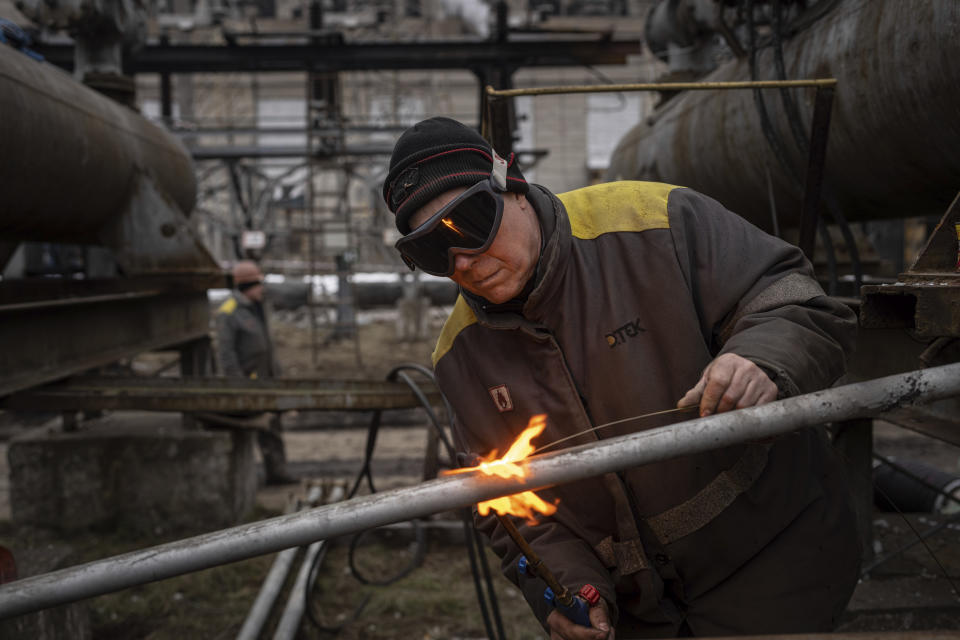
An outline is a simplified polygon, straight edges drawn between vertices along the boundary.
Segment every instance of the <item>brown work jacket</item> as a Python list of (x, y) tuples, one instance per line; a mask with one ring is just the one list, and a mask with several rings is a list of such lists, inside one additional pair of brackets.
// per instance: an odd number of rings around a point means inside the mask
[[(497, 306), (463, 291), (443, 329), (433, 357), (439, 384), (454, 408), (457, 446), (474, 453), (504, 452), (535, 414), (547, 413), (547, 430), (532, 444), (539, 446), (620, 419), (673, 408), (716, 355), (732, 352), (756, 362), (772, 377), (783, 397), (831, 386), (844, 372), (856, 325), (850, 309), (825, 295), (812, 276), (811, 266), (797, 248), (765, 233), (699, 192), (658, 183), (619, 182), (593, 186), (556, 196), (535, 184), (527, 196), (540, 220), (544, 241), (534, 287), (525, 300)], [(821, 429), (806, 428), (770, 443), (749, 443), (669, 460), (543, 490), (539, 495), (558, 504), (558, 512), (534, 526), (515, 522), (561, 583), (574, 590), (589, 582), (613, 605), (618, 637), (670, 637), (684, 624), (697, 635), (825, 630), (835, 623), (856, 583), (859, 550), (848, 493), (835, 457)], [(517, 574), (519, 551), (492, 517), (478, 520), (503, 562), (504, 573), (519, 586), (542, 624), (549, 613), (540, 579)], [(613, 425), (566, 441), (563, 446), (573, 446), (688, 419), (667, 416)]]

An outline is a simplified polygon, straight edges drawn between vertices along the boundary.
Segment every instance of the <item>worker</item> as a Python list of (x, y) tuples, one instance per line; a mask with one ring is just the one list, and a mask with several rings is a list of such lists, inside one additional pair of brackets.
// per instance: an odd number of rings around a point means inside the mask
[[(675, 414), (630, 421), (631, 417), (694, 404), (703, 417), (829, 386), (842, 376), (856, 326), (851, 310), (823, 294), (802, 251), (757, 229), (715, 201), (690, 189), (649, 182), (608, 182), (557, 195), (524, 179), (513, 154), (501, 159), (475, 130), (448, 118), (430, 118), (406, 130), (395, 145), (382, 194), (403, 237), (395, 244), (407, 266), (456, 281), (461, 293), (432, 353), (439, 386), (455, 410), (454, 433), (458, 447), (472, 453), (504, 452), (536, 414), (547, 414), (547, 427), (533, 444), (540, 446), (568, 437), (563, 446), (578, 445), (689, 419)], [(521, 590), (552, 639), (714, 636), (826, 631), (836, 624), (858, 579), (860, 552), (852, 503), (840, 465), (823, 429), (810, 427), (770, 441), (743, 444), (659, 462), (537, 492), (558, 510), (534, 525), (514, 519), (520, 531), (561, 584), (575, 592), (588, 583), (603, 596), (590, 610), (591, 628), (574, 624), (544, 599), (541, 579), (517, 570), (519, 551), (493, 517), (476, 518), (502, 560), (503, 571)]]
[[(256, 263), (249, 260), (237, 261), (232, 270), (234, 288), (230, 296), (219, 306), (216, 316), (218, 361), (222, 375), (252, 379), (266, 379), (280, 376), (280, 371), (269, 332), (264, 303), (264, 277)], [(297, 480), (287, 472), (285, 448), (281, 434), (282, 426), (279, 414), (262, 415), (253, 417), (267, 417), (257, 430), (257, 438), (264, 463), (266, 484), (290, 484)]]

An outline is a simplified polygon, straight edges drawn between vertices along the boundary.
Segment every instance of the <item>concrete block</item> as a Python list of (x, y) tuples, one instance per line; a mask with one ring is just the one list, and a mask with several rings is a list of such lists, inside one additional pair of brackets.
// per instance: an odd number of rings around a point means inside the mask
[(178, 414), (123, 412), (85, 423), (79, 432), (33, 432), (13, 439), (8, 446), (11, 513), (14, 523), (50, 527), (66, 532), (88, 529), (121, 531), (136, 535), (158, 535), (203, 531), (229, 526), (239, 521), (253, 506), (257, 484), (253, 451), (253, 434), (247, 431), (183, 431)]
[[(0, 638), (7, 640), (89, 640), (92, 636), (87, 602), (79, 602), (64, 605), (0, 621)], [(44, 544), (39, 547), (20, 548), (14, 545), (13, 550), (20, 578), (42, 574), (72, 565), (73, 548), (63, 544)]]

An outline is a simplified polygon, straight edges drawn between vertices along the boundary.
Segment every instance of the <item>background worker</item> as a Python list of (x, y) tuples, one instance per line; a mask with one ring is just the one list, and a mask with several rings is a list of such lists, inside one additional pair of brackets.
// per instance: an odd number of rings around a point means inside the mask
[[(408, 129), (396, 143), (382, 194), (403, 235), (396, 245), (407, 265), (455, 280), (462, 292), (441, 334), (433, 358), (440, 387), (455, 409), (454, 434), (460, 448), (480, 454), (506, 450), (535, 414), (547, 413), (547, 426), (535, 446), (584, 432), (563, 444), (571, 446), (659, 426), (685, 417), (663, 416), (589, 431), (592, 427), (680, 405), (698, 405), (700, 416), (751, 406), (828, 386), (842, 375), (856, 325), (851, 310), (826, 296), (812, 276), (811, 266), (797, 248), (760, 231), (713, 200), (691, 190), (657, 183), (623, 182), (597, 185), (559, 195), (525, 181), (512, 156), (501, 161), (474, 130), (447, 118), (430, 118)], [(514, 522), (561, 583), (574, 591), (591, 583), (603, 598), (590, 612), (593, 628), (578, 626), (544, 602), (542, 582), (517, 572), (518, 550), (492, 516), (479, 521), (502, 560), (503, 572), (520, 588), (552, 639), (663, 637), (824, 631), (834, 627), (857, 582), (860, 554), (854, 516), (840, 466), (821, 428), (806, 428), (770, 442), (749, 443), (665, 461), (544, 490), (541, 497), (558, 503), (558, 511), (535, 526)]]
[[(280, 375), (280, 368), (276, 360), (264, 306), (264, 276), (255, 262), (245, 260), (236, 263), (232, 270), (234, 288), (230, 296), (221, 305), (216, 314), (217, 340), (217, 353), (221, 374), (228, 377), (241, 377), (251, 379), (268, 379)], [(269, 420), (269, 428), (257, 428), (257, 437), (264, 462), (266, 484), (284, 484), (297, 482), (287, 471), (285, 449), (281, 435), (282, 427), (279, 414), (272, 414)]]

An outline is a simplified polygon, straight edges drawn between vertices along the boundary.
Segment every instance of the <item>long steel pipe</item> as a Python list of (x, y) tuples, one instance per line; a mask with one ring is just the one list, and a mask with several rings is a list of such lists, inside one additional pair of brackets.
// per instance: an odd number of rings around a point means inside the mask
[(295, 637), (300, 626), (305, 609), (305, 595), (310, 586), (308, 582), (313, 563), (323, 550), (327, 541), (321, 540), (311, 544), (306, 551), (299, 571), (290, 592), (286, 605), (275, 630), (273, 640), (291, 640)]
[(263, 627), (291, 569), (299, 548), (291, 548), (282, 551), (276, 558), (270, 569), (252, 606), (235, 640), (257, 640)]
[[(837, 78), (837, 84), (825, 166), (827, 183), (849, 221), (943, 213), (960, 186), (960, 65), (955, 64), (960, 54), (960, 4), (954, 0), (899, 0), (895, 2), (843, 0), (831, 12), (784, 43), (785, 74), (789, 78)], [(780, 226), (796, 226), (800, 209), (800, 195), (789, 175), (780, 167), (763, 134), (752, 90), (744, 91), (695, 91), (676, 96), (650, 118), (625, 134), (612, 156), (606, 178), (660, 181), (698, 189), (764, 229), (772, 228), (766, 169), (770, 170)], [(778, 91), (764, 91), (765, 103), (794, 170), (802, 184), (806, 163), (795, 144)], [(704, 79), (710, 81), (742, 81), (750, 78), (748, 59), (728, 61)], [(757, 53), (757, 79), (776, 79), (773, 49), (768, 46)], [(804, 126), (809, 128), (814, 105), (812, 88), (794, 93)]]
[(454, 475), (416, 485), (218, 531), (9, 583), (0, 587), (0, 618), (13, 616), (247, 558), (449, 510), (516, 492), (561, 484), (674, 457), (706, 451), (749, 440), (774, 436), (811, 424), (875, 415), (900, 406), (960, 395), (960, 362), (812, 393), (730, 413), (719, 414), (538, 456), (529, 461), (524, 482), (470, 473)]

